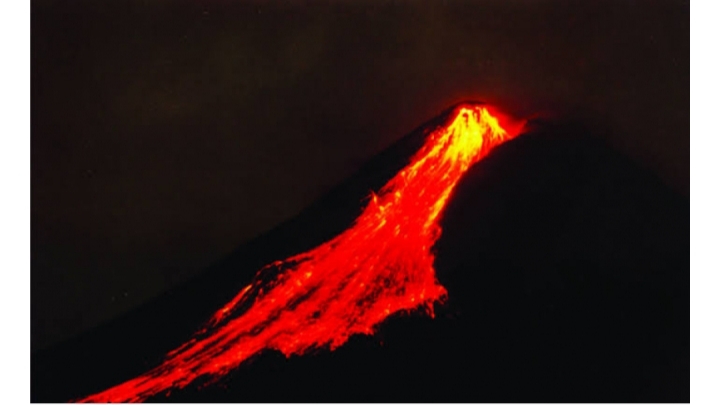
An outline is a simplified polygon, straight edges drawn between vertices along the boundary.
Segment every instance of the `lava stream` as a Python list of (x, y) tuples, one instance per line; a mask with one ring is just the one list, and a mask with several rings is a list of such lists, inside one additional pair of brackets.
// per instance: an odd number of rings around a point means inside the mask
[[(448, 122), (428, 135), (424, 144), (405, 167), (374, 195), (351, 227), (332, 239), (309, 251), (272, 264), (261, 270), (255, 280), (215, 314), (205, 327), (188, 342), (168, 354), (162, 364), (144, 374), (99, 393), (83, 398), (79, 402), (141, 402), (154, 395), (185, 387), (201, 376), (216, 380), (263, 350), (276, 349), (286, 356), (302, 354), (313, 348), (328, 348), (332, 350), (342, 345), (354, 334), (371, 334), (376, 326), (392, 314), (419, 309), (433, 317), (433, 304), (446, 297), (446, 291), (436, 279), (431, 249), (440, 234), (439, 217), (455, 185), (470, 166), (482, 158), (494, 147), (516, 135), (517, 131), (502, 127), (484, 105), (466, 104), (455, 109)], [(259, 277), (270, 268), (279, 270), (273, 280), (267, 283)]]

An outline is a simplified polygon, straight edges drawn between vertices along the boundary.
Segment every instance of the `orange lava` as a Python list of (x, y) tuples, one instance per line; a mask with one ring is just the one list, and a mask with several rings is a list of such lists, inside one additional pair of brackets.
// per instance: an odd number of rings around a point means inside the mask
[[(354, 334), (372, 334), (375, 327), (392, 314), (417, 310), (433, 316), (433, 305), (446, 297), (446, 291), (436, 280), (432, 247), (440, 234), (438, 220), (455, 185), (470, 166), (482, 158), (494, 147), (516, 135), (517, 131), (501, 127), (496, 114), (491, 114), (485, 105), (468, 104), (457, 107), (446, 124), (428, 135), (423, 146), (412, 158), (410, 163), (369, 199), (368, 204), (352, 226), (334, 238), (309, 251), (272, 264), (261, 270), (255, 280), (215, 314), (207, 325), (188, 342), (168, 354), (162, 364), (144, 374), (99, 393), (83, 398), (79, 402), (141, 402), (152, 396), (185, 387), (199, 377), (208, 377), (213, 381), (227, 373), (252, 356), (268, 349), (278, 350), (286, 356), (302, 354), (313, 348), (328, 348), (332, 350), (342, 345)], [(278, 275), (269, 283), (258, 276), (269, 267), (280, 268)]]

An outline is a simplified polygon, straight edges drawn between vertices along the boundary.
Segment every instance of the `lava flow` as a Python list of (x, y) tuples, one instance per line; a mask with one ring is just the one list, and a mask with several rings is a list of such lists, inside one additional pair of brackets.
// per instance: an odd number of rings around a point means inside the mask
[[(439, 217), (455, 185), (470, 166), (485, 156), (492, 148), (517, 135), (517, 131), (500, 125), (498, 118), (483, 105), (465, 104), (456, 108), (445, 125), (436, 129), (426, 137), (425, 143), (404, 168), (376, 193), (371, 194), (368, 204), (352, 226), (334, 238), (309, 251), (269, 265), (259, 271), (254, 281), (215, 314), (205, 327), (188, 342), (168, 354), (162, 364), (144, 374), (99, 393), (83, 398), (79, 402), (141, 402), (152, 396), (185, 387), (201, 376), (215, 381), (251, 357), (267, 349), (279, 350), (286, 356), (302, 354), (313, 348), (328, 348), (332, 350), (342, 345), (354, 334), (372, 334), (375, 327), (392, 314), (417, 310), (433, 316), (433, 305), (446, 297), (446, 290), (436, 280), (432, 247), (440, 234)], [(278, 271), (271, 281), (263, 281), (271, 268)]]

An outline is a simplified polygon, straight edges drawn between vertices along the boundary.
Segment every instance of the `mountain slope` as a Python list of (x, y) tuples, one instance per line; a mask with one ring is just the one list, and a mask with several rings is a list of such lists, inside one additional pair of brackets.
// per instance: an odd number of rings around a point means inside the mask
[[(435, 265), (440, 282), (448, 289), (449, 301), (438, 309), (435, 320), (422, 316), (392, 317), (371, 337), (356, 337), (335, 351), (287, 359), (277, 353), (267, 352), (242, 365), (219, 385), (185, 389), (160, 400), (185, 402), (302, 401), (554, 401), (689, 401), (689, 203), (580, 127), (539, 124), (527, 134), (498, 148), (464, 175), (445, 212)], [(426, 133), (446, 120), (449, 109), (373, 160), (348, 181), (294, 219), (246, 245), (196, 279), (116, 321), (66, 343), (32, 356), (32, 401), (65, 401), (102, 390), (148, 370), (168, 351), (183, 343), (213, 312), (236, 294), (262, 265), (314, 247), (345, 229), (360, 211), (370, 190), (377, 190), (404, 165), (421, 144)]]

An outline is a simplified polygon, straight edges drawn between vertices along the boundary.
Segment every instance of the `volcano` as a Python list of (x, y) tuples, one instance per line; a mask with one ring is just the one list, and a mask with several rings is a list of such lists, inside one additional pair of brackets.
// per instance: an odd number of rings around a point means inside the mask
[[(297, 217), (249, 243), (190, 282), (115, 321), (61, 345), (32, 355), (32, 402), (89, 401), (253, 402), (398, 401), (427, 402), (557, 402), (614, 401), (689, 402), (689, 202), (609, 147), (587, 127), (534, 121), (521, 130), (481, 103), (461, 103), (415, 130)], [(351, 269), (340, 277), (337, 269)]]

